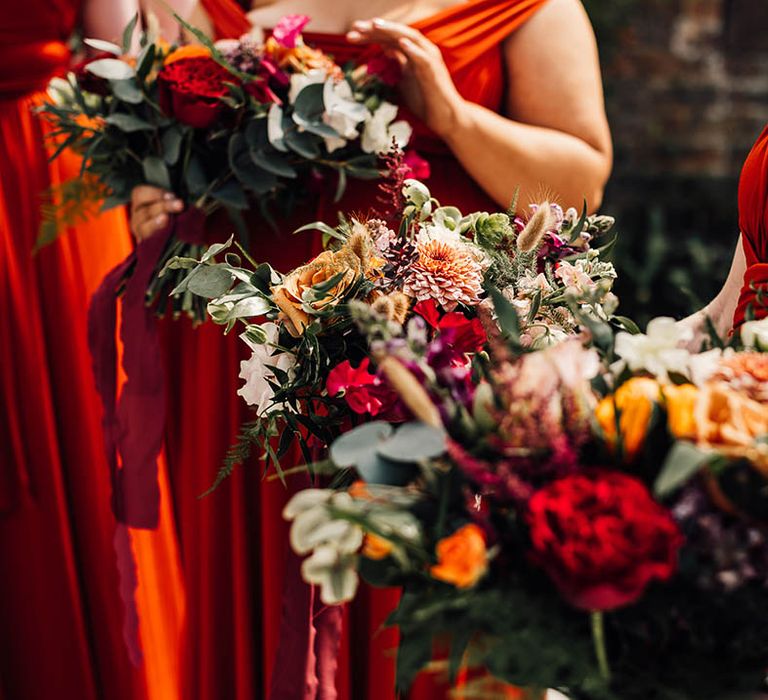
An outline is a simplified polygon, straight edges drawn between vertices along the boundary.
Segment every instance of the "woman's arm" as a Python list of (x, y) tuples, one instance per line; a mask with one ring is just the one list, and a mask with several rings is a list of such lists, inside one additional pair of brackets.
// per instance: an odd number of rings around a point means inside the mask
[(349, 41), (381, 43), (401, 57), (404, 67), (403, 96), (407, 104), (446, 142), (466, 170), (501, 206), (507, 206), (518, 184), (524, 203), (539, 200), (545, 194), (556, 197), (565, 205), (580, 208), (585, 197), (591, 211), (599, 206), (612, 163), (612, 146), (605, 112), (596, 43), (588, 18), (579, 0), (551, 0), (508, 40), (504, 46), (508, 80), (507, 117), (463, 99), (457, 91), (438, 48), (414, 28), (386, 21), (356, 22)]
[(693, 330), (693, 340), (690, 348), (698, 350), (709, 335), (706, 319), (709, 318), (715, 330), (720, 337), (726, 337), (732, 328), (734, 315), (738, 302), (746, 268), (746, 259), (744, 253), (742, 241), (740, 235), (734, 254), (730, 271), (722, 289), (708, 305), (680, 322)]

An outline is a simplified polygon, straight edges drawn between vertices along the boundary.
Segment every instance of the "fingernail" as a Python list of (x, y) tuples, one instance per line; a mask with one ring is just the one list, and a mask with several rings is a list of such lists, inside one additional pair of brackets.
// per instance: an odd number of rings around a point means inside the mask
[(163, 199), (166, 200), (172, 200), (176, 197), (174, 193), (170, 192), (167, 192), (163, 194)]
[(157, 216), (155, 220), (155, 221), (158, 226), (161, 226), (165, 224), (167, 220), (167, 216), (164, 214), (160, 214), (162, 215)]
[(176, 211), (180, 211), (184, 208), (184, 204), (182, 201), (177, 199), (173, 201), (171, 205), (173, 210)]
[(372, 23), (376, 26), (381, 27), (381, 26), (385, 26), (389, 23), (385, 20), (380, 18), (374, 18)]
[(364, 31), (369, 30), (372, 26), (370, 21), (366, 20), (360, 20), (353, 22), (352, 26), (356, 29)]
[(362, 35), (357, 31), (353, 30), (353, 31), (348, 32), (346, 36), (349, 41), (356, 41), (362, 38)]

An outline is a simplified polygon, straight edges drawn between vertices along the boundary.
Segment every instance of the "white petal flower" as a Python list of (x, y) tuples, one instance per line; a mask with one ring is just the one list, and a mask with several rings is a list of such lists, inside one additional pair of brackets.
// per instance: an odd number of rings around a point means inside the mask
[(691, 353), (682, 346), (692, 340), (692, 331), (676, 323), (674, 319), (666, 317), (658, 317), (649, 322), (646, 334), (633, 335), (626, 332), (619, 332), (616, 336), (615, 351), (632, 371), (646, 370), (662, 381), (668, 381), (670, 371), (687, 376)]
[(275, 350), (273, 345), (277, 343), (279, 330), (276, 324), (269, 322), (260, 325), (266, 336), (268, 341), (260, 345), (251, 344), (252, 352), (251, 358), (241, 362), (241, 369), (239, 377), (247, 381), (236, 393), (244, 398), (247, 404), (256, 407), (257, 415), (263, 415), (270, 409), (279, 407), (273, 404), (274, 390), (270, 384), (280, 384), (271, 368), (275, 367), (285, 372), (290, 372), (296, 364), (296, 359), (293, 354)]
[(764, 352), (768, 351), (768, 318), (755, 321), (749, 321), (743, 324), (740, 329), (741, 339), (745, 347)]
[(308, 582), (321, 586), (320, 598), (325, 605), (336, 605), (353, 599), (357, 589), (359, 580), (356, 568), (357, 556), (340, 552), (332, 546), (328, 545), (317, 548), (311, 557), (307, 558), (302, 565), (302, 576)]
[(394, 104), (383, 102), (374, 113), (370, 114), (366, 120), (361, 141), (361, 147), (364, 152), (371, 153), (379, 153), (389, 151), (394, 139), (398, 148), (403, 149), (410, 139), (412, 132), (411, 126), (404, 120), (394, 122), (398, 110)]
[(57, 106), (63, 106), (72, 104), (75, 100), (74, 95), (74, 89), (69, 81), (58, 77), (54, 77), (48, 82), (47, 94), (51, 101)]
[(293, 104), (301, 91), (308, 86), (314, 84), (326, 82), (327, 75), (326, 71), (322, 69), (312, 69), (304, 73), (296, 73), (291, 76), (288, 97), (289, 103)]
[(348, 140), (356, 138), (359, 134), (357, 126), (364, 121), (369, 113), (368, 109), (361, 103), (355, 100), (350, 84), (345, 80), (337, 80), (330, 78), (325, 81), (323, 89), (323, 100), (324, 108), (323, 121), (338, 133), (339, 137)]
[(326, 504), (331, 498), (334, 492), (329, 489), (305, 489), (296, 493), (288, 502), (284, 508), (282, 515), (285, 520), (292, 520), (302, 513), (320, 504)]

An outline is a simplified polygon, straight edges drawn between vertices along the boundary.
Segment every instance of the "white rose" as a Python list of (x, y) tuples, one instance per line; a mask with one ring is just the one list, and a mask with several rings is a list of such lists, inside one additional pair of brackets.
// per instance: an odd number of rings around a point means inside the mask
[(379, 153), (389, 151), (393, 144), (393, 139), (397, 147), (402, 150), (407, 144), (410, 139), (412, 132), (411, 126), (404, 120), (394, 121), (398, 110), (394, 104), (383, 102), (375, 112), (366, 119), (361, 141), (361, 149), (367, 153)]
[(355, 100), (351, 87), (346, 80), (337, 80), (330, 78), (324, 82), (323, 97), (324, 108), (323, 121), (338, 133), (338, 137), (325, 137), (326, 145), (329, 152), (344, 146), (347, 140), (355, 139), (360, 135), (356, 127), (367, 118), (369, 111), (365, 106)]
[(646, 370), (662, 381), (668, 381), (670, 371), (687, 376), (691, 353), (682, 346), (692, 340), (692, 331), (668, 317), (659, 317), (651, 320), (648, 325), (646, 334), (633, 335), (623, 331), (616, 334), (615, 352), (632, 371)]

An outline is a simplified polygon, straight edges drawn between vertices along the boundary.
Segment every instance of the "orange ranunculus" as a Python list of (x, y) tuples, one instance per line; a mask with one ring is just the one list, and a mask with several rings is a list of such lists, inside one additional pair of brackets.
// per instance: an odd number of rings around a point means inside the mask
[(696, 407), (695, 414), (698, 442), (703, 445), (717, 447), (748, 447), (753, 445), (756, 439), (768, 434), (768, 406), (760, 403), (732, 389), (723, 382), (710, 382), (701, 389), (701, 395)]
[(601, 400), (596, 408), (595, 415), (608, 443), (615, 448), (617, 440), (616, 419), (616, 409), (620, 414), (619, 424), (625, 456), (630, 460), (637, 456), (643, 445), (647, 433), (654, 404), (661, 399), (661, 387), (656, 380), (646, 377), (635, 377), (626, 382), (612, 395)]
[(672, 435), (679, 439), (695, 440), (697, 436), (697, 427), (695, 417), (695, 408), (701, 392), (695, 385), (688, 384), (678, 386), (670, 385), (662, 388), (668, 414), (668, 426)]
[(392, 543), (388, 540), (372, 533), (366, 533), (361, 554), (367, 558), (375, 560), (380, 560), (384, 559), (390, 555), (393, 549)]
[(163, 65), (167, 66), (179, 60), (193, 58), (210, 58), (211, 55), (209, 50), (204, 46), (197, 44), (188, 44), (180, 47), (171, 52), (166, 58)]
[(374, 499), (373, 495), (371, 494), (365, 481), (361, 480), (357, 480), (346, 490), (352, 498), (356, 499), (369, 501)]
[(436, 547), (438, 563), (430, 568), (430, 573), (433, 578), (452, 584), (460, 588), (467, 588), (473, 586), (486, 572), (488, 564), (488, 558), (484, 534), (480, 527), (474, 524), (467, 524), (457, 530), (451, 535), (439, 541)]
[[(370, 255), (370, 245), (350, 236), (349, 242), (336, 251), (325, 250), (310, 262), (287, 275), (281, 284), (272, 289), (274, 300), (284, 315), (289, 332), (297, 338), (311, 322), (310, 310), (318, 313), (337, 304), (364, 272)], [(339, 277), (331, 287), (320, 292), (315, 288)]]

